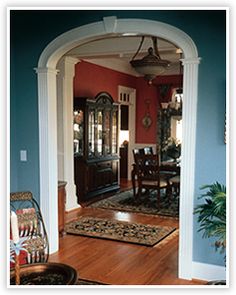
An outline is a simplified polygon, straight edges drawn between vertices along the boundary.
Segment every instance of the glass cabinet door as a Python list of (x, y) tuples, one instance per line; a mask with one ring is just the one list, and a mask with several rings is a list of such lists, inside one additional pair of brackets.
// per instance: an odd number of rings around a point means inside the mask
[(112, 112), (112, 154), (118, 153), (117, 152), (117, 125), (118, 111), (116, 110)]
[(79, 154), (77, 155), (83, 156), (84, 144), (84, 114), (82, 110), (79, 109), (74, 111), (74, 149), (74, 153)]
[(103, 115), (102, 110), (98, 110), (97, 115), (96, 123), (95, 128), (95, 142), (97, 151), (97, 155), (100, 156), (102, 155), (103, 139)]
[(93, 157), (95, 154), (95, 111), (93, 110), (89, 110), (88, 115), (88, 155), (89, 157)]
[(103, 139), (103, 154), (106, 155), (110, 154), (111, 152), (111, 145), (110, 128), (111, 123), (110, 116), (110, 110), (105, 110), (104, 113), (104, 122)]

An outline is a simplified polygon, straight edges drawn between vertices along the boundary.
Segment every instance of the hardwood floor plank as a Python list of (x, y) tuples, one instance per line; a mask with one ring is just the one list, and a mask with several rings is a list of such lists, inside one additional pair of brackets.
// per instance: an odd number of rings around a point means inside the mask
[[(178, 279), (177, 275), (178, 269), (178, 229), (172, 237), (153, 247), (148, 247), (134, 244), (102, 239), (92, 238), (75, 235), (67, 235), (61, 238), (59, 242), (60, 248), (58, 252), (51, 255), (49, 261), (69, 264), (77, 270), (80, 277), (84, 279), (101, 282), (113, 285), (201, 285), (207, 283), (202, 281)], [(152, 215), (122, 212), (110, 210), (84, 207), (66, 214), (66, 222), (73, 220), (80, 216), (89, 216), (134, 222), (147, 224), (173, 226), (179, 228), (178, 220), (173, 218), (164, 218)]]

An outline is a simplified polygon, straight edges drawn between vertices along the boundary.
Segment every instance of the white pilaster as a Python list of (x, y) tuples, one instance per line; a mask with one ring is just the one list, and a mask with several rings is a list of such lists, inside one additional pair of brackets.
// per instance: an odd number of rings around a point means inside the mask
[[(133, 156), (133, 149), (135, 148), (136, 130), (136, 89), (119, 85), (118, 88), (118, 97), (119, 101), (121, 104), (125, 104), (129, 106), (129, 116), (128, 114), (129, 120), (128, 124), (129, 132), (129, 136), (128, 155), (128, 180), (131, 180), (131, 172), (133, 167), (132, 165), (134, 161)], [(129, 95), (129, 102), (125, 102), (120, 101), (120, 94), (124, 94)], [(121, 144), (119, 141), (119, 145)]]
[(192, 254), (193, 224), (193, 210), (194, 194), (195, 172), (195, 152), (196, 130), (197, 103), (198, 73), (198, 65), (200, 61), (198, 57), (197, 59), (188, 59), (182, 60), (184, 68), (183, 95), (183, 113), (182, 117), (183, 123), (183, 135), (181, 153), (181, 169), (180, 202), (180, 227), (181, 231), (179, 243), (179, 261), (182, 261), (179, 265), (179, 277), (186, 279), (192, 279)]
[(136, 132), (136, 89), (132, 89), (134, 90), (130, 93), (130, 98), (131, 102), (129, 106), (129, 129), (130, 131), (129, 136), (129, 140), (128, 159), (128, 180), (131, 180), (131, 172), (133, 167), (132, 164), (134, 163), (133, 154), (133, 150), (135, 146)]
[(63, 111), (62, 115), (63, 125), (63, 130), (60, 131), (63, 138), (63, 150), (59, 157), (62, 158), (63, 166), (63, 180), (67, 182), (66, 189), (66, 210), (70, 210), (79, 207), (77, 203), (76, 190), (74, 179), (74, 164), (73, 141), (73, 96), (74, 98), (73, 89), (73, 80), (75, 72), (75, 64), (79, 62), (79, 60), (75, 58), (69, 57), (65, 57), (60, 60), (58, 66), (60, 73), (58, 83), (58, 85), (61, 89), (61, 93), (58, 93), (58, 99), (62, 98), (62, 105)]
[(46, 68), (37, 68), (35, 69), (38, 76), (38, 92), (39, 122), (39, 138), (40, 160), (39, 158), (40, 166), (40, 205), (42, 213), (44, 219), (49, 240), (50, 253), (56, 252), (58, 249), (58, 227), (58, 220), (57, 175), (57, 113), (55, 112), (56, 108), (56, 80), (57, 70), (44, 67)]

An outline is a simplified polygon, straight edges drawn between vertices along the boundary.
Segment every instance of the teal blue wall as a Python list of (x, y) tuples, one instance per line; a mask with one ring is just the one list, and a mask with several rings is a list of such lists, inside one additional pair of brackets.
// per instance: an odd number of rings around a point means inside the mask
[[(195, 204), (199, 203), (197, 197), (201, 193), (199, 189), (201, 185), (217, 181), (226, 183), (226, 147), (223, 140), (224, 136), (225, 102), (226, 97), (225, 90), (226, 45), (225, 11), (112, 11), (76, 11), (11, 11), (11, 147), (11, 191), (31, 190), (39, 201), (39, 150), (38, 117), (37, 82), (33, 68), (37, 66), (39, 56), (47, 44), (59, 35), (73, 28), (96, 21), (101, 21), (104, 16), (114, 15), (120, 18), (135, 18), (150, 19), (167, 23), (185, 31), (194, 41), (198, 49), (199, 55), (202, 59), (199, 69), (199, 91), (197, 121), (197, 148), (196, 153)], [(198, 225), (194, 216), (194, 243), (193, 252), (195, 261), (220, 265), (224, 264), (222, 256), (217, 254), (211, 245), (212, 241), (202, 239), (201, 234), (197, 233)], [(28, 153), (28, 162), (20, 162), (19, 155), (20, 149), (26, 149)]]

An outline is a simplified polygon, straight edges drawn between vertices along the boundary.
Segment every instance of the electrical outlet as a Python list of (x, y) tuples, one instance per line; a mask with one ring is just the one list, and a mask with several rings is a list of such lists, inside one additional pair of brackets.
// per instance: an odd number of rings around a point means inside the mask
[(27, 151), (25, 150), (20, 150), (20, 161), (27, 161)]

